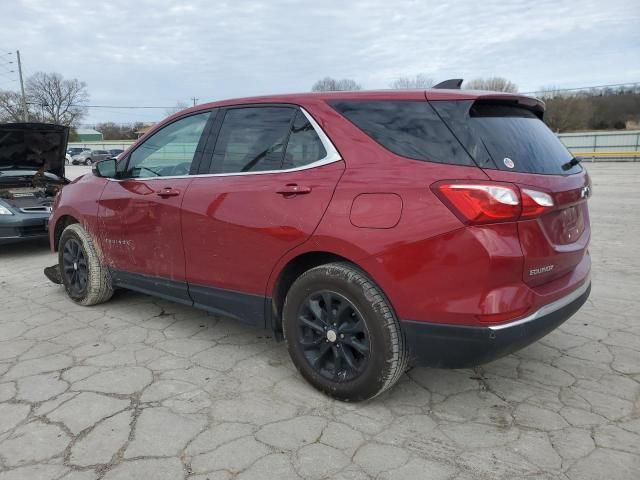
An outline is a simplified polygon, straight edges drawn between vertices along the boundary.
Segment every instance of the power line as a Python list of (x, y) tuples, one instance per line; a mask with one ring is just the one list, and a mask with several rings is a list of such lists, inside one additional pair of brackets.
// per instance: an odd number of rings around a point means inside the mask
[(161, 106), (134, 106), (112, 105), (92, 105), (74, 104), (70, 105), (75, 107), (92, 108), (98, 108), (121, 109), (169, 109), (175, 107)]
[[(526, 92), (518, 92), (522, 94), (529, 94), (549, 92), (553, 92), (574, 91), (616, 87), (627, 86), (635, 86), (640, 85), (640, 82), (625, 82), (627, 83), (608, 84), (588, 86), (567, 88), (552, 88)], [(176, 107), (174, 106), (137, 106), (115, 105), (71, 105), (74, 106), (88, 108), (130, 109), (171, 109)], [(198, 98), (192, 97), (193, 102), (197, 102)]]
[(633, 86), (640, 85), (640, 82), (626, 82), (628, 83), (609, 84), (590, 86), (581, 87), (565, 88), (552, 88), (542, 89), (534, 91), (524, 92), (518, 92), (524, 94), (531, 94), (549, 92), (553, 92), (574, 91), (595, 89), (604, 88), (609, 88), (625, 86)]
[[(164, 109), (173, 108), (175, 107), (157, 106), (135, 106), (113, 105), (96, 105), (74, 104), (68, 105), (72, 107), (91, 108), (118, 109)], [(30, 102), (26, 102), (30, 105), (42, 106), (40, 103)]]
[[(95, 105), (73, 104), (69, 106), (91, 109), (104, 109), (127, 110), (165, 110), (175, 108), (175, 106), (136, 105)], [(560, 92), (575, 91), (626, 86), (635, 86), (640, 85), (640, 82), (629, 82), (625, 83), (608, 84), (588, 86), (567, 88), (551, 88), (525, 92), (517, 92), (521, 94), (532, 94), (550, 92)], [(192, 96), (191, 100), (195, 103), (199, 100)], [(6, 72), (9, 73), (14, 73), (14, 70)], [(40, 105), (30, 102), (28, 102), (33, 105)]]

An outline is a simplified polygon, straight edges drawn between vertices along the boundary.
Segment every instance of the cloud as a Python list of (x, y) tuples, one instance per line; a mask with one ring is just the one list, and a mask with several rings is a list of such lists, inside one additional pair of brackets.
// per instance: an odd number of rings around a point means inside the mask
[[(435, 79), (500, 75), (508, 78), (526, 92), (544, 85), (571, 86), (639, 81), (638, 53), (640, 49), (640, 4), (635, 0), (610, 0), (605, 7), (597, 0), (484, 1), (459, 0), (455, 2), (417, 1), (328, 1), (311, 4), (291, 0), (233, 1), (136, 1), (113, 0), (106, 2), (26, 0), (3, 5), (3, 27), (0, 31), (0, 48), (21, 49), (27, 74), (40, 70), (53, 71), (88, 82), (93, 104), (172, 105), (196, 95), (201, 101), (248, 95), (308, 90), (315, 80), (327, 75), (353, 78), (368, 88), (385, 88), (399, 76), (423, 73)], [(162, 116), (162, 112), (91, 111), (92, 120), (148, 118)]]

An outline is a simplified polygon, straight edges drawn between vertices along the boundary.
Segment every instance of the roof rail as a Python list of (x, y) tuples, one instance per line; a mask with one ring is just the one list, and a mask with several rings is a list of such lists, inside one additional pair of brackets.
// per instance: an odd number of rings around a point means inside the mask
[(449, 79), (439, 83), (432, 87), (432, 88), (437, 89), (460, 89), (463, 82), (463, 79)]

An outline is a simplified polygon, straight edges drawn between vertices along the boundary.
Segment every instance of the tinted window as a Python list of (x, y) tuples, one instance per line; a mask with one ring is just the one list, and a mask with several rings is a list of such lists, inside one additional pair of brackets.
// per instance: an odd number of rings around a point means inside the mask
[(430, 105), (425, 101), (341, 101), (330, 103), (333, 107), (371, 137), (393, 153), (413, 159), (460, 165), (473, 165), (473, 161)]
[(291, 129), (282, 168), (286, 169), (304, 166), (322, 159), (327, 155), (326, 151), (320, 139), (307, 117), (300, 111), (298, 111)]
[[(496, 167), (501, 170), (529, 173), (554, 174), (569, 174), (581, 171), (581, 167), (576, 166), (566, 171), (561, 167), (572, 159), (572, 155), (547, 126), (533, 113), (527, 109), (510, 105), (498, 104), (486, 104), (480, 103), (473, 106), (469, 112), (469, 124), (484, 144)], [(507, 165), (514, 165), (510, 169)]]
[(284, 152), (292, 120), (296, 110), (292, 108), (282, 107), (248, 107), (227, 110), (222, 124), (215, 147), (212, 165), (214, 173), (231, 173), (276, 170), (280, 169), (283, 160)]
[(134, 177), (147, 177), (162, 176), (185, 175), (189, 173), (200, 138), (210, 115), (210, 111), (180, 119), (164, 127), (150, 137), (140, 145), (136, 149), (131, 155), (128, 163), (127, 176)]

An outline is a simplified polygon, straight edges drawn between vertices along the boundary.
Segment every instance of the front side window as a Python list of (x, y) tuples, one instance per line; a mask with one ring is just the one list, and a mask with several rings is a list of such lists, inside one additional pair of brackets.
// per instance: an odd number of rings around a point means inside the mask
[(245, 107), (229, 109), (226, 113), (217, 140), (214, 152), (212, 166), (212, 173), (234, 173), (279, 170), (282, 164), (286, 144), (289, 134), (291, 123), (296, 112), (295, 108), (285, 107)]
[(287, 169), (296, 168), (304, 166), (322, 159), (327, 155), (325, 148), (309, 120), (301, 111), (298, 111), (294, 120), (286, 149), (282, 168)]
[(176, 121), (164, 127), (138, 146), (130, 156), (127, 168), (127, 177), (140, 178), (188, 175), (196, 152), (197, 147), (211, 112), (206, 112), (189, 116)]

